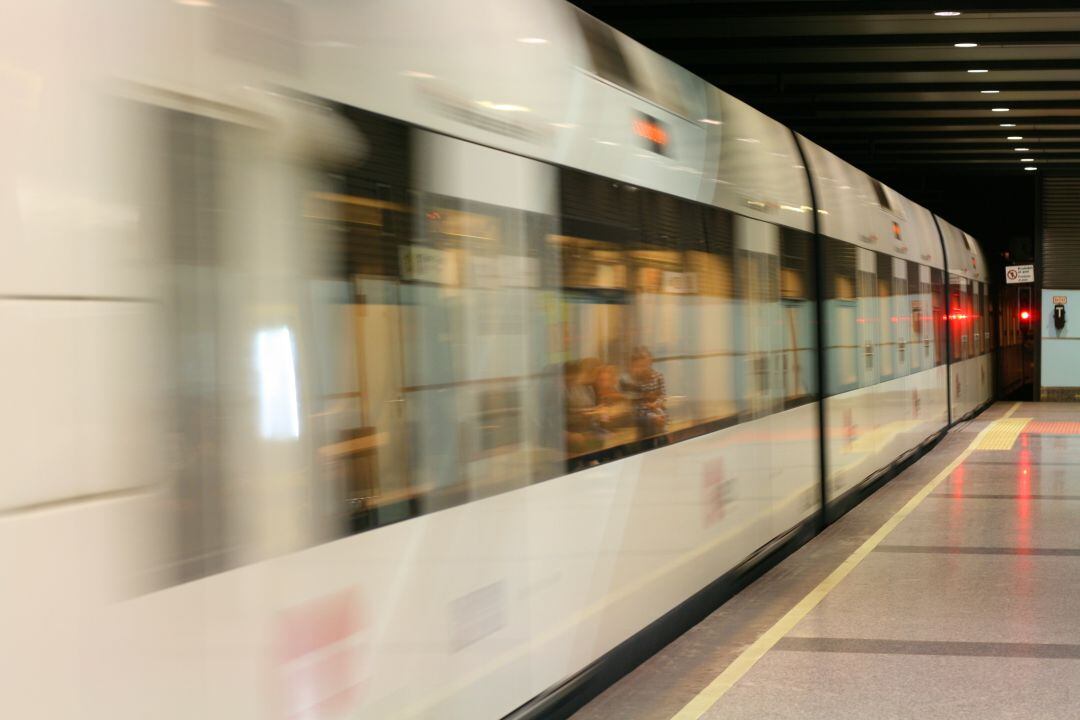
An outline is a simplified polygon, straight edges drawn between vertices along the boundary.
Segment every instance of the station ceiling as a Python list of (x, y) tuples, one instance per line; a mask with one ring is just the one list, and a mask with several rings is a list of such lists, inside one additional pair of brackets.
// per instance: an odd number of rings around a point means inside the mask
[(1047, 171), (1080, 167), (1080, 0), (1019, 2), (942, 0), (938, 2), (883, 0), (758, 0), (751, 2), (692, 0), (574, 0), (579, 7), (881, 178), (894, 177), (918, 166), (921, 173), (1023, 175), (1027, 166)]

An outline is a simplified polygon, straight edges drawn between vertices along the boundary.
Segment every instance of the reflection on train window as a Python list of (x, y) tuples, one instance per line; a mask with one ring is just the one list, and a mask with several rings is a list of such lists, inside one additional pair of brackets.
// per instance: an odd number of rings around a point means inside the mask
[(510, 161), (559, 183), (551, 213), (526, 211), (481, 201), (474, 182), (466, 199), (424, 189), (438, 177), (455, 177), (465, 169), (414, 177), (415, 170), (495, 151), (445, 137), (438, 143), (456, 143), (446, 157), (434, 157), (429, 134), (368, 113), (342, 109), (367, 149), (346, 168), (328, 169), (306, 198), (305, 211), (316, 266), (309, 285), (310, 331), (300, 339), (300, 364), (311, 370), (303, 425), (313, 432), (321, 508), (343, 528), (355, 532), (492, 495), (809, 402), (817, 396), (811, 237), (807, 234), (604, 178), (515, 158)]
[(644, 189), (573, 171), (561, 171), (561, 235), (552, 239), (561, 246), (564, 310), (568, 355), (564, 375), (567, 410), (567, 449), (572, 469), (617, 457), (634, 448), (670, 442), (802, 403), (815, 396), (812, 293), (808, 235)]
[(834, 395), (924, 370), (944, 363), (946, 323), (942, 282), (942, 271), (827, 237), (824, 241), (825, 285), (822, 292), (825, 308), (827, 395)]

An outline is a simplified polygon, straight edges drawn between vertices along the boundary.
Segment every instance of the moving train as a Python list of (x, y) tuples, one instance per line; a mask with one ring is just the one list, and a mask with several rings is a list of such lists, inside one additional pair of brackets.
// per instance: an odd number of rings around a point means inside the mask
[(678, 608), (833, 519), (894, 468), (992, 398), (987, 264), (974, 238), (787, 128), (560, 0), (307, 0), (39, 0), (0, 8), (0, 345), (3, 349), (0, 489), (0, 716), (47, 718), (523, 718)]

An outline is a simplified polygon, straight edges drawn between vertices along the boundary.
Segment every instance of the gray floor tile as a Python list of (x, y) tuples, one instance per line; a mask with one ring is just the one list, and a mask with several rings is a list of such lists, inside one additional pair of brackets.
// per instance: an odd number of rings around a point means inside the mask
[(704, 716), (702, 720), (771, 719), (885, 720), (917, 718), (921, 720), (984, 720), (988, 718), (1076, 718), (1080, 700), (1080, 661), (1036, 659), (789, 652), (774, 650), (767, 655)]

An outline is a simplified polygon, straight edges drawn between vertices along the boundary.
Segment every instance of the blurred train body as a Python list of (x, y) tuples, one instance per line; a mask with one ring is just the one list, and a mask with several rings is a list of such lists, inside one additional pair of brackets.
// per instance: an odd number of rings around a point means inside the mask
[(849, 501), (871, 479), (992, 397), (987, 267), (974, 239), (786, 128), (559, 0), (239, 1), (46, 0), (0, 7), (0, 388), (0, 581), (0, 716), (51, 718), (500, 718), (571, 677), (703, 588)]

